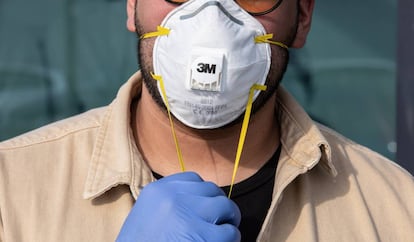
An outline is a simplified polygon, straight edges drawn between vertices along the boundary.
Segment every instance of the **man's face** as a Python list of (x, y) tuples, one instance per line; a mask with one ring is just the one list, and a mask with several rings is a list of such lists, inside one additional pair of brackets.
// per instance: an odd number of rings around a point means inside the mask
[[(255, 17), (264, 27), (267, 33), (273, 33), (275, 41), (281, 42), (291, 47), (301, 47), (304, 43), (309, 27), (303, 28), (303, 21), (309, 19), (312, 11), (313, 4), (313, 0), (283, 0), (282, 4), (275, 10), (265, 15)], [(164, 0), (136, 0), (128, 0), (128, 14), (129, 18), (127, 23), (129, 31), (136, 31), (139, 36), (146, 33), (155, 31), (168, 13), (178, 6), (170, 3)], [(271, 45), (271, 66), (266, 83), (268, 90), (261, 93), (254, 103), (253, 110), (258, 110), (269, 98), (274, 93), (282, 78), (287, 66), (289, 54), (287, 50), (275, 45)], [(153, 72), (153, 49), (155, 38), (149, 38), (140, 40), (139, 47), (139, 61), (146, 86), (156, 102), (163, 107), (164, 105), (157, 88), (156, 82), (151, 78), (150, 73)], [(305, 6), (301, 6), (301, 2), (305, 3)], [(306, 5), (308, 1), (311, 5)]]

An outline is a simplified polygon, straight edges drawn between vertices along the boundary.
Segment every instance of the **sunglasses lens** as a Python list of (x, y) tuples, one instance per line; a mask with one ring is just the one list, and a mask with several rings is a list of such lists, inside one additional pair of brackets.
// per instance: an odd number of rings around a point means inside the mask
[(176, 4), (181, 4), (186, 2), (189, 0), (165, 0), (168, 2)]
[(242, 8), (248, 12), (255, 14), (259, 13), (266, 12), (271, 9), (277, 4), (278, 4), (279, 0), (236, 0), (236, 1)]
[[(275, 9), (280, 3), (283, 0), (235, 0), (243, 9), (250, 13), (254, 15), (259, 15), (264, 14), (270, 11)], [(181, 4), (186, 2), (189, 0), (165, 0), (167, 1), (174, 4)]]

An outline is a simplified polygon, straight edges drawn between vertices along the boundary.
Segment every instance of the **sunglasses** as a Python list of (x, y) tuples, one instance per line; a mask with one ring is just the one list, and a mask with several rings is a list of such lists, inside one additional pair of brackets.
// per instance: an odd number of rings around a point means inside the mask
[[(275, 10), (281, 4), (283, 0), (236, 0), (234, 1), (250, 14), (254, 16), (258, 16), (267, 14)], [(179, 5), (184, 3), (188, 1), (189, 0), (164, 0), (166, 1), (175, 4)]]

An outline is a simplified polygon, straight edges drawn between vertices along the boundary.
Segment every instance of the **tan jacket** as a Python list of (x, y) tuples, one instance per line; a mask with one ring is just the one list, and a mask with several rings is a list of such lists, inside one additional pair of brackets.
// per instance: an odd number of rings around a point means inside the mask
[[(130, 100), (140, 92), (142, 75), (138, 72), (121, 88), (116, 99), (107, 107), (101, 108), (49, 125), (16, 138), (0, 143), (0, 242), (22, 241), (47, 242), (114, 241), (141, 188), (154, 179), (135, 145), (130, 126)], [(414, 181), (412, 176), (392, 162), (372, 151), (352, 142), (327, 128), (316, 125), (284, 89), (280, 88), (278, 92), (278, 101), (281, 108), (282, 150), (276, 176), (273, 200), (258, 241), (323, 241), (370, 242), (375, 241), (414, 242)]]

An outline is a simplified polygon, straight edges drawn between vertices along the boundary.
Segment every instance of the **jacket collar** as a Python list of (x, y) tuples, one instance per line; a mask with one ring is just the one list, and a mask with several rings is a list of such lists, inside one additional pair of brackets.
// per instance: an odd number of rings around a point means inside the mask
[(121, 87), (116, 98), (108, 107), (104, 116), (97, 136), (83, 195), (84, 199), (92, 199), (97, 197), (104, 193), (113, 187), (123, 184), (128, 184), (135, 199), (138, 196), (140, 189), (153, 180), (151, 171), (144, 161), (137, 148), (133, 135), (130, 123), (131, 119), (130, 107), (133, 98), (140, 95), (142, 80), (141, 73), (137, 72)]
[(305, 173), (317, 165), (322, 166), (331, 176), (335, 177), (337, 173), (332, 161), (330, 145), (321, 132), (319, 128), (320, 124), (315, 123), (289, 93), (281, 86), (278, 90), (277, 95), (278, 109), (281, 134), (281, 141), (283, 149), (279, 160), (276, 178), (275, 189), (283, 190), (297, 175)]
[[(141, 73), (137, 72), (121, 87), (116, 98), (107, 109), (98, 132), (83, 195), (84, 199), (94, 199), (114, 187), (123, 184), (129, 185), (132, 195), (136, 198), (143, 187), (154, 179), (150, 170), (144, 161), (136, 146), (130, 123), (131, 119), (130, 107), (132, 99), (141, 93), (142, 78)], [(278, 107), (280, 112), (282, 153), (279, 161), (277, 179), (274, 187), (286, 185), (298, 174), (305, 173), (319, 163), (332, 175), (336, 176), (336, 171), (332, 163), (329, 145), (315, 124), (301, 107), (284, 88), (280, 87), (277, 94), (278, 98)]]

